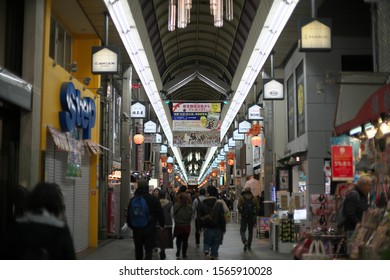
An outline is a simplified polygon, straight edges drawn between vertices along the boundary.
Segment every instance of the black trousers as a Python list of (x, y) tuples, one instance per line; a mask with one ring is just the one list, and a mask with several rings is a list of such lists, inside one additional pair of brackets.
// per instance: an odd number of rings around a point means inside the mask
[(135, 256), (136, 260), (140, 260), (144, 259), (146, 260), (150, 260), (152, 259), (153, 249), (155, 247), (156, 243), (156, 228), (154, 227), (155, 228), (138, 229), (134, 229), (133, 232), (133, 239), (135, 247)]

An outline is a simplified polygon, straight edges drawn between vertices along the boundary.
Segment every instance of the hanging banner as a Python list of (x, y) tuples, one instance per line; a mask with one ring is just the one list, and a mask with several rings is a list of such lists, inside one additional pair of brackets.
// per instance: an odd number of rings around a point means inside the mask
[(221, 103), (172, 103), (172, 113), (173, 135), (173, 145), (180, 147), (207, 147), (218, 146), (220, 141), (220, 130), (221, 122), (220, 118), (221, 110)]
[(332, 162), (331, 166), (332, 172), (332, 181), (346, 181), (354, 179), (354, 173), (353, 150), (352, 146), (348, 145), (332, 145), (331, 149), (332, 153)]
[(302, 19), (299, 24), (300, 24), (300, 38), (299, 51), (301, 52), (316, 51), (314, 52), (325, 51), (331, 51), (332, 47), (332, 41), (331, 28), (332, 22), (330, 18), (323, 18), (319, 19), (319, 18), (314, 19), (310, 18), (311, 19)]

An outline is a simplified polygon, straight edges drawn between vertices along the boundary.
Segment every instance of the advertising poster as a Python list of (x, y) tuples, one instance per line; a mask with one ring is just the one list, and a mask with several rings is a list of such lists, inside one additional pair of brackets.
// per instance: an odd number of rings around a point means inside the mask
[(173, 103), (172, 106), (173, 134), (173, 145), (179, 147), (207, 147), (218, 146), (220, 141), (220, 130), (221, 122), (220, 118), (221, 110), (221, 103)]
[(332, 162), (331, 166), (332, 170), (332, 180), (337, 181), (344, 181), (353, 180), (354, 176), (353, 150), (352, 146), (346, 145), (334, 145), (331, 147), (332, 151)]

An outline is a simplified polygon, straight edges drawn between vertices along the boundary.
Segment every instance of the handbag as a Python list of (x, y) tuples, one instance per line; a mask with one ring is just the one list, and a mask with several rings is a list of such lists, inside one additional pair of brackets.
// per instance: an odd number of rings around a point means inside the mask
[(172, 228), (170, 227), (162, 228), (158, 227), (157, 229), (156, 240), (156, 247), (163, 249), (169, 248), (173, 248), (173, 243)]
[(313, 241), (310, 246), (309, 252), (305, 254), (302, 255), (302, 259), (305, 260), (328, 260), (330, 256), (327, 254), (326, 253), (325, 247), (322, 241), (320, 240), (313, 240)]

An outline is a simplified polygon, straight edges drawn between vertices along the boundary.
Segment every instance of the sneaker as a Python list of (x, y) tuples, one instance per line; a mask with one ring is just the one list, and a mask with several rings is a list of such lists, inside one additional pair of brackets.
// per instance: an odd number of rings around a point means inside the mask
[(200, 246), (200, 244), (198, 242), (196, 245), (196, 248), (199, 248)]
[(160, 258), (161, 260), (165, 260), (166, 259), (166, 255), (165, 252), (160, 252)]
[(251, 250), (251, 245), (248, 244), (247, 247), (248, 250)]
[(244, 252), (246, 252), (248, 248), (248, 246), (246, 242), (244, 245), (243, 251), (244, 249)]
[(211, 256), (210, 259), (211, 260), (217, 260), (218, 258), (219, 257), (215, 257)]
[(176, 253), (176, 257), (179, 258), (180, 256), (180, 251), (177, 251)]

